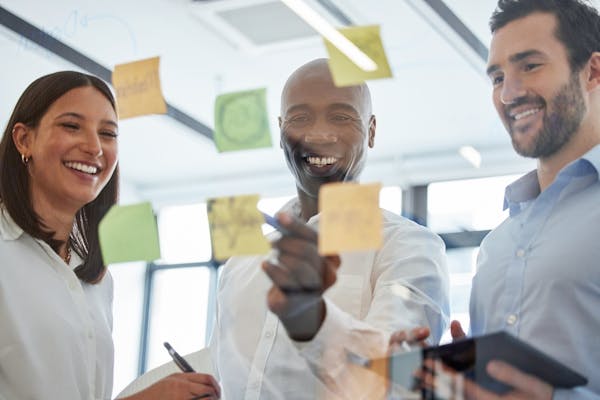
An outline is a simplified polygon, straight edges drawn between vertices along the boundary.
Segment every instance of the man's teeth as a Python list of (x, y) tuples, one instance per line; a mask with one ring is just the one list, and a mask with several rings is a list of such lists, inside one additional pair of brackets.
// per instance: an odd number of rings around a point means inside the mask
[(338, 160), (334, 157), (320, 157), (309, 156), (307, 159), (308, 163), (312, 165), (322, 166), (325, 165), (329, 165), (334, 163)]
[(513, 118), (515, 120), (519, 120), (526, 117), (534, 114), (541, 110), (539, 109), (541, 108), (534, 108), (536, 109), (531, 109), (514, 115)]
[(99, 168), (92, 166), (76, 162), (66, 162), (65, 165), (69, 168), (90, 174), (96, 174)]

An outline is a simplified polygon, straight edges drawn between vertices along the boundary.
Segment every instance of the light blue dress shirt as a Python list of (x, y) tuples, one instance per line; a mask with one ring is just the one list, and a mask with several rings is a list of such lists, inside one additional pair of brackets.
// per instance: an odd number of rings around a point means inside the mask
[(598, 173), (600, 169), (600, 144), (579, 159), (564, 167), (550, 186), (541, 193), (536, 171), (532, 171), (507, 187), (504, 204), (509, 210), (509, 217), (486, 237), (481, 245), (470, 301), (471, 334), (476, 335), (505, 329), (587, 377), (589, 381), (588, 386), (571, 390), (555, 390), (554, 399), (600, 399), (600, 183)]

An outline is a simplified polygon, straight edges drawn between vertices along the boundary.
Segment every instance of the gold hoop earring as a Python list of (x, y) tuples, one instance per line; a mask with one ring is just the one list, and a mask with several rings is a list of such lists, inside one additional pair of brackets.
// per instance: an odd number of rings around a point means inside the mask
[(27, 166), (30, 158), (25, 156), (24, 154), (21, 154), (21, 158), (22, 162), (25, 166)]

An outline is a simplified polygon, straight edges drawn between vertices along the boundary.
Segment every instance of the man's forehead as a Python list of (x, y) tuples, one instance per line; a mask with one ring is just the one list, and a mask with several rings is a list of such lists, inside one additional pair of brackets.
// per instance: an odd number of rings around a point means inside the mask
[(509, 61), (519, 54), (525, 53), (534, 54), (534, 53), (541, 54), (545, 53), (549, 50), (555, 50), (557, 46), (562, 46), (555, 33), (556, 27), (556, 19), (554, 15), (547, 13), (540, 13), (538, 12), (512, 21), (500, 28), (493, 34), (490, 49), (488, 61), (488, 69), (498, 63)]
[(365, 105), (365, 94), (360, 87), (350, 87), (338, 88), (334, 86), (312, 85), (308, 84), (304, 85), (301, 84), (288, 87), (282, 97), (282, 111), (300, 107), (313, 108), (352, 108), (359, 112)]

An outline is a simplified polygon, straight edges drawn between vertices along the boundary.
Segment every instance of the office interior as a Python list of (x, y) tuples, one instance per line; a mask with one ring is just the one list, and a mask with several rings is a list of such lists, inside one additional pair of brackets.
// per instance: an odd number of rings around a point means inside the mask
[[(206, 210), (206, 198), (244, 194), (260, 194), (259, 208), (273, 215), (296, 191), (279, 145), (279, 96), (285, 80), (294, 69), (311, 59), (328, 56), (320, 36), (279, 0), (108, 0), (104, 1), (58, 0), (49, 3), (31, 0), (1, 0), (0, 5), (0, 47), (3, 56), (0, 65), (0, 120), (5, 124), (18, 96), (33, 79), (56, 70), (73, 69), (95, 74), (108, 81), (114, 65), (159, 56), (161, 87), (168, 105), (168, 113), (121, 120), (119, 146), (121, 181), (121, 204), (150, 201), (157, 216), (162, 258), (151, 263), (137, 262), (109, 266), (115, 282), (114, 315), (115, 367), (114, 394), (137, 376), (170, 360), (161, 343), (168, 340), (184, 355), (206, 345), (212, 324), (219, 264), (212, 259)], [(377, 123), (375, 147), (370, 150), (361, 182), (382, 182), (381, 206), (430, 227), (446, 241), (451, 281), (451, 316), (468, 324), (468, 298), (479, 243), (486, 233), (507, 216), (502, 210), (504, 186), (535, 167), (535, 162), (517, 156), (491, 102), (491, 85), (484, 71), (491, 37), (487, 24), (496, 0), (309, 0), (305, 1), (335, 27), (378, 24), (393, 78), (369, 81)], [(266, 88), (272, 147), (219, 154), (213, 142), (214, 100), (220, 94), (256, 88)]]

